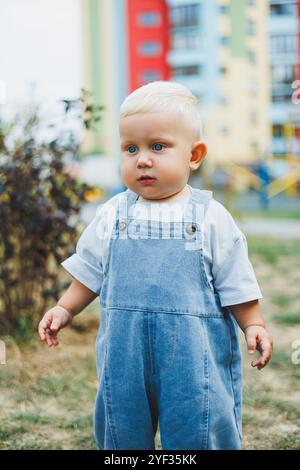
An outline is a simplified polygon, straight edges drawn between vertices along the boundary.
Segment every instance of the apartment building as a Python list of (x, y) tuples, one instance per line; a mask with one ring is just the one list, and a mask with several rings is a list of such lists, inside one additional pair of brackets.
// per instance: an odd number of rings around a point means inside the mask
[(300, 155), (300, 123), (299, 104), (292, 103), (292, 96), (295, 91), (292, 86), (296, 79), (300, 80), (299, 65), (299, 32), (300, 2), (295, 0), (270, 0), (270, 13), (268, 22), (269, 36), (270, 40), (269, 47), (271, 74), (272, 83), (271, 98), (270, 118), (272, 129), (272, 152), (275, 157), (284, 158), (289, 154)]
[(205, 137), (209, 146), (208, 165), (212, 166), (234, 162), (238, 164), (247, 164), (270, 151), (271, 129), (269, 122), (269, 105), (271, 96), (268, 33), (269, 0), (150, 0), (82, 0), (83, 15), (84, 53), (86, 64), (86, 82), (94, 92), (98, 102), (107, 106), (107, 111), (101, 124), (101, 129), (93, 142), (89, 141), (89, 147), (97, 151), (100, 147), (105, 154), (118, 157), (118, 143), (116, 125), (120, 105), (127, 93), (152, 80), (174, 80), (187, 85), (199, 99), (199, 107), (204, 123)]

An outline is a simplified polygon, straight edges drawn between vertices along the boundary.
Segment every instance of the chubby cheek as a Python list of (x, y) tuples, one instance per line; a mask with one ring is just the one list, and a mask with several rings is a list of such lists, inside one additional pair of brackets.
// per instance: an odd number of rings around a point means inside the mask
[(179, 159), (174, 156), (173, 155), (174, 158), (169, 159), (162, 162), (159, 166), (159, 171), (161, 175), (164, 175), (165, 179), (171, 181), (175, 179), (173, 178), (179, 179), (187, 173), (188, 171), (187, 165), (183, 158), (179, 158)]
[(121, 175), (124, 180), (127, 180), (133, 177), (134, 177), (134, 167), (133, 162), (127, 159), (121, 159), (120, 168)]

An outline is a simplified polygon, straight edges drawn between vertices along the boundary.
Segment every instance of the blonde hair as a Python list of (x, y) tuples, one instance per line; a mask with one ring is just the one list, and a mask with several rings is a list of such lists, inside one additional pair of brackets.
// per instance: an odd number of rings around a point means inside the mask
[(180, 114), (185, 124), (192, 132), (195, 140), (201, 140), (203, 132), (201, 118), (199, 110), (197, 97), (187, 88), (181, 84), (171, 81), (154, 81), (140, 87), (127, 96), (121, 105), (120, 110), (120, 118), (139, 113), (164, 112), (168, 111), (172, 115)]

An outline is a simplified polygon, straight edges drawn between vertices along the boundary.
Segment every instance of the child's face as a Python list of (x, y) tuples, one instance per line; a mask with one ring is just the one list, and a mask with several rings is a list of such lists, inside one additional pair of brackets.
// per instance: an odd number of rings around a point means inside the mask
[[(206, 154), (206, 146), (204, 142), (193, 140), (192, 131), (183, 125), (179, 115), (174, 116), (167, 113), (139, 113), (120, 119), (121, 167), (122, 178), (126, 186), (146, 199), (162, 199), (176, 194), (184, 187), (188, 180), (190, 171), (195, 171), (200, 165)], [(151, 180), (140, 180), (141, 175), (155, 178)]]

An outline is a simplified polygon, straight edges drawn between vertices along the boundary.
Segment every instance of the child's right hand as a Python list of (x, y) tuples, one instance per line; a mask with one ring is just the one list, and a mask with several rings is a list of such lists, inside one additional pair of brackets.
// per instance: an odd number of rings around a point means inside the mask
[(57, 334), (59, 330), (71, 322), (73, 317), (72, 314), (62, 307), (56, 304), (56, 306), (47, 311), (40, 322), (38, 328), (38, 332), (41, 340), (47, 343), (49, 347), (53, 346), (57, 346), (59, 343), (57, 338)]

